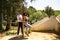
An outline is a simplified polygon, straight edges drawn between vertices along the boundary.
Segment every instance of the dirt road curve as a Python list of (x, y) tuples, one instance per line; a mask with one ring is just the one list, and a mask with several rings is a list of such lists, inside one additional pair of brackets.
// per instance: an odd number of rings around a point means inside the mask
[(60, 37), (57, 35), (53, 33), (49, 33), (37, 32), (32, 32), (28, 38), (23, 38), (25, 39), (20, 38), (20, 35), (19, 37), (15, 35), (6, 36), (2, 38), (0, 38), (0, 40), (60, 40)]

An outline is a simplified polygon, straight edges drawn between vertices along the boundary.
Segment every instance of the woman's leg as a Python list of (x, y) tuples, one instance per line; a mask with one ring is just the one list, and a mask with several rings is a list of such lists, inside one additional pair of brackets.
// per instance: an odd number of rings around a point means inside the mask
[(33, 26), (27, 23), (28, 29), (28, 34), (32, 33), (31, 32), (31, 27)]

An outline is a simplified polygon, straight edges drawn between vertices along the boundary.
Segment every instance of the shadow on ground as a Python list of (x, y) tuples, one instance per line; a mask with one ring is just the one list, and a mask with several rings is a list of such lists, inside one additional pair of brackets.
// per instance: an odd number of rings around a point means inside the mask
[(16, 36), (12, 38), (8, 39), (9, 40), (27, 40), (29, 38), (22, 38), (20, 34), (19, 36)]
[(57, 35), (59, 35), (55, 38), (58, 38), (60, 40), (60, 32), (53, 32)]

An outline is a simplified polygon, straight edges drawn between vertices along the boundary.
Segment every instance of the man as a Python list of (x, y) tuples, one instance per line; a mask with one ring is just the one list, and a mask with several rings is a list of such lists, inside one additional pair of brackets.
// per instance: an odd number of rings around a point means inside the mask
[(18, 25), (17, 35), (19, 35), (19, 31), (21, 28), (22, 38), (24, 36), (23, 29), (23, 18), (21, 13), (20, 12), (19, 10), (18, 13), (17, 17)]

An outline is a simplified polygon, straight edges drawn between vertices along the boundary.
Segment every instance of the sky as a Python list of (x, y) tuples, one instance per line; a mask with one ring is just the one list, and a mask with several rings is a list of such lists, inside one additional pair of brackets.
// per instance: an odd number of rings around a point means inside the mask
[(28, 0), (26, 0), (27, 4), (26, 6), (28, 6), (26, 7), (32, 6), (37, 10), (41, 10), (45, 9), (46, 5), (47, 6), (53, 7), (51, 8), (55, 10), (60, 10), (60, 0), (36, 0), (32, 2), (31, 2)]

